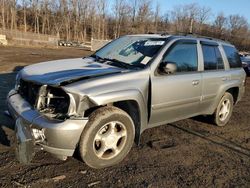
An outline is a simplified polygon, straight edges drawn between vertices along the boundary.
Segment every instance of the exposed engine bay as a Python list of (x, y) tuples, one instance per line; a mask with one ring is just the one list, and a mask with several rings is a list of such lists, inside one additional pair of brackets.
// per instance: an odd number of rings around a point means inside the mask
[(64, 120), (62, 119), (67, 119), (69, 116), (69, 112), (68, 114), (70, 103), (70, 98), (68, 94), (60, 88), (48, 86), (49, 85), (41, 85), (31, 82), (26, 81), (21, 79), (18, 88), (18, 93), (27, 101), (37, 110), (41, 113), (51, 118), (59, 119)]

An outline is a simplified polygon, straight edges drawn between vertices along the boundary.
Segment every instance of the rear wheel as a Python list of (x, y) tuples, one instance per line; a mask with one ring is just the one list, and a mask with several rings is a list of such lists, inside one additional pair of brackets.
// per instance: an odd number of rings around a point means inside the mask
[(233, 98), (231, 94), (227, 92), (226, 92), (219, 103), (217, 108), (213, 116), (214, 122), (217, 126), (225, 126), (228, 122), (232, 114), (233, 108)]
[(114, 107), (104, 107), (98, 109), (91, 114), (89, 118), (89, 121), (81, 136), (79, 147), (81, 157), (86, 164), (94, 168), (102, 168), (112, 166), (122, 161), (126, 156), (130, 150), (133, 144), (134, 140), (135, 131), (133, 122), (129, 115), (125, 112), (118, 108)]

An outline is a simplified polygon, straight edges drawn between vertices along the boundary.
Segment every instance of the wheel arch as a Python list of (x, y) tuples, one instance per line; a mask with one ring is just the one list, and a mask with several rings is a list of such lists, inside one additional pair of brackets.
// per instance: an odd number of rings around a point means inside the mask
[(135, 126), (135, 141), (138, 145), (139, 144), (140, 136), (142, 132), (146, 129), (148, 116), (147, 113), (147, 106), (145, 102), (144, 98), (140, 91), (136, 90), (124, 90), (126, 91), (112, 92), (89, 97), (89, 99), (94, 105), (85, 111), (85, 117), (87, 117), (95, 110), (104, 106), (114, 106), (126, 112), (132, 119)]
[(234, 102), (234, 104), (236, 104), (238, 100), (239, 92), (239, 87), (231, 87), (233, 88), (229, 88), (229, 89), (225, 91), (229, 93), (233, 96)]
[(214, 102), (210, 109), (208, 114), (213, 114), (215, 111), (221, 99), (227, 91), (228, 92), (233, 95), (234, 103), (235, 105), (238, 101), (239, 92), (239, 88), (238, 84), (229, 84), (225, 86), (221, 88), (218, 92), (218, 93), (217, 97), (216, 97)]

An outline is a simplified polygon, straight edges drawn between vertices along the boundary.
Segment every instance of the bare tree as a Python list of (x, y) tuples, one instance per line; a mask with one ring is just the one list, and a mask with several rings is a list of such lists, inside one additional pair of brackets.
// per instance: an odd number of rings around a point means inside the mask
[(172, 17), (172, 22), (174, 22), (176, 32), (182, 32), (186, 33), (193, 32), (193, 25), (195, 20), (196, 22), (199, 8), (197, 4), (187, 4), (189, 5), (178, 6), (177, 5), (171, 13)]
[(62, 8), (63, 13), (61, 14), (63, 15), (64, 29), (66, 37), (66, 40), (69, 40), (71, 37), (71, 22), (72, 14), (72, 10), (70, 6), (70, 3), (66, 0), (61, 0), (60, 3), (60, 5)]
[(27, 8), (30, 2), (27, 0), (22, 0), (22, 4), (23, 14), (23, 18), (24, 32), (27, 32)]
[(51, 5), (53, 13), (55, 13), (50, 17), (52, 17), (53, 25), (53, 29), (55, 34), (59, 37), (63, 26), (63, 22), (64, 20), (62, 19), (64, 11), (63, 13), (63, 7), (61, 3), (57, 3), (59, 2), (57, 0), (53, 0), (52, 2), (51, 0)]
[(240, 48), (245, 49), (250, 48), (249, 29), (249, 24), (244, 17), (238, 15), (224, 16), (222, 13), (216, 16), (212, 24), (210, 24), (212, 12), (210, 8), (200, 6), (197, 4), (188, 4), (176, 6), (172, 11), (160, 11), (160, 4), (154, 4), (149, 0), (114, 0), (110, 9), (108, 0), (0, 0), (0, 27), (4, 29), (8, 29), (12, 30), (17, 29), (24, 31), (31, 31), (36, 33), (51, 34), (59, 36), (64, 39), (69, 40), (79, 40), (83, 41), (90, 40), (91, 37), (100, 39), (115, 38), (125, 34), (142, 33), (163, 31), (172, 32), (195, 33), (229, 40)]
[(40, 14), (39, 0), (32, 0), (32, 13), (34, 17), (33, 23), (34, 27), (34, 32), (36, 33), (40, 33), (40, 28), (39, 15), (40, 17), (39, 12)]
[(151, 19), (151, 18), (153, 14), (152, 13), (151, 5), (151, 1), (147, 0), (140, 0), (138, 8), (138, 16), (137, 14), (138, 20), (137, 19), (138, 27), (138, 32), (144, 33), (149, 32), (151, 28), (150, 29), (150, 24), (147, 23), (152, 20)]
[(229, 27), (232, 33), (236, 32), (241, 29), (244, 28), (248, 27), (247, 26), (247, 21), (244, 17), (237, 15), (230, 15), (229, 18), (229, 23), (228, 21)]
[(1, 0), (0, 3), (1, 1), (1, 10), (2, 24), (2, 28), (5, 29), (5, 8), (6, 4), (5, 0)]
[(196, 4), (191, 4), (184, 6), (184, 9), (183, 9), (186, 13), (188, 16), (189, 29), (189, 33), (193, 33), (193, 26), (194, 22), (197, 18), (199, 11), (199, 6)]
[(11, 20), (11, 27), (10, 28), (11, 30), (16, 29), (17, 24), (16, 21), (16, 0), (11, 0), (10, 2), (9, 0), (10, 6)]
[(214, 26), (216, 30), (215, 31), (217, 36), (215, 36), (221, 38), (224, 34), (225, 29), (226, 29), (227, 22), (227, 18), (225, 17), (223, 13), (221, 13), (218, 15), (217, 16), (214, 22)]
[(158, 25), (160, 21), (160, 4), (157, 2), (155, 9), (154, 16), (154, 32), (157, 33), (158, 29)]
[(244, 17), (237, 15), (230, 15), (229, 17), (228, 26), (229, 24), (230, 35), (231, 41), (233, 41), (235, 45), (240, 46), (241, 46), (247, 37), (248, 25), (247, 21)]
[(85, 41), (87, 37), (87, 30), (89, 21), (88, 21), (90, 17), (91, 7), (92, 9), (91, 1), (93, 4), (93, 1), (89, 0), (81, 0), (83, 1), (78, 1), (78, 22), (81, 22), (82, 23), (80, 27), (80, 23), (79, 24), (79, 28), (78, 28), (80, 31), (81, 40), (83, 40)]
[(41, 9), (40, 13), (41, 12), (42, 28), (42, 33), (45, 34), (46, 32), (46, 25), (48, 29), (49, 27), (49, 2), (50, 4), (49, 0), (44, 0), (42, 4), (41, 5)]
[(121, 32), (121, 27), (122, 23), (124, 26), (125, 17), (129, 14), (131, 10), (126, 0), (115, 0), (114, 8), (115, 20), (114, 37), (116, 38), (120, 36)]
[(207, 7), (203, 6), (205, 7), (200, 7), (198, 10), (198, 18), (197, 16), (199, 27), (199, 33), (202, 33), (203, 26), (204, 24), (209, 18), (211, 14), (211, 8)]
[(105, 39), (106, 32), (106, 28), (105, 23), (106, 15), (107, 1), (105, 0), (97, 0), (97, 6), (98, 16), (99, 14), (98, 19), (98, 28), (97, 35), (99, 39)]
[(135, 25), (136, 17), (138, 6), (138, 0), (129, 0), (132, 2), (130, 2), (132, 9), (132, 25), (133, 23), (132, 27)]

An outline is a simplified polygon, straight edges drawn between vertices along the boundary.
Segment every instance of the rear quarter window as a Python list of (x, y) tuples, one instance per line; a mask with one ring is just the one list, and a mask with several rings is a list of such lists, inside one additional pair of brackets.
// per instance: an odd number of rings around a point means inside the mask
[(237, 50), (233, 47), (229, 46), (223, 46), (223, 48), (227, 57), (230, 67), (231, 68), (241, 68), (242, 66), (241, 60)]

